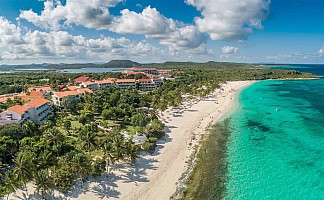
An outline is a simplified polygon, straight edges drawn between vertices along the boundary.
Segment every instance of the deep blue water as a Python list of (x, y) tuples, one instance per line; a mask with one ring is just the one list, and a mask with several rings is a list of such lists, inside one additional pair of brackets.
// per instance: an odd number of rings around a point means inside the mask
[(294, 69), (303, 72), (307, 72), (315, 74), (320, 76), (324, 76), (324, 64), (295, 64), (291, 65), (282, 65), (268, 66), (271, 68), (288, 69)]

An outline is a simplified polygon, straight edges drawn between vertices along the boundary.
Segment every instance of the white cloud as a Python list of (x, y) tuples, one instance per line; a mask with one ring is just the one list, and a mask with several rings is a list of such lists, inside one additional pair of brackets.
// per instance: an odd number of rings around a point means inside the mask
[(154, 8), (148, 7), (144, 8), (142, 12), (138, 13), (125, 9), (120, 12), (121, 16), (114, 16), (109, 13), (109, 8), (113, 7), (124, 0), (67, 0), (65, 5), (58, 3), (53, 3), (49, 1), (44, 2), (44, 10), (39, 15), (31, 10), (25, 11), (21, 11), (20, 19), (25, 19), (37, 26), (51, 30), (60, 30), (62, 27), (74, 24), (94, 29), (106, 29), (121, 34), (140, 34), (145, 35), (146, 38), (158, 40), (160, 44), (165, 45), (175, 50), (185, 50), (199, 47), (203, 44), (207, 42), (208, 37), (206, 34), (202, 33), (193, 25), (185, 25), (182, 23), (169, 18), (167, 18)]
[(224, 55), (228, 55), (237, 54), (239, 50), (239, 48), (230, 46), (224, 46), (221, 50), (222, 54)]
[(112, 31), (123, 34), (130, 33), (141, 34), (156, 35), (161, 34), (168, 33), (172, 32), (172, 30), (176, 29), (176, 23), (173, 19), (168, 19), (162, 15), (156, 9), (149, 7), (143, 9), (142, 13), (138, 13), (125, 9), (121, 11), (121, 16), (115, 17), (110, 27)]
[(319, 54), (323, 54), (324, 56), (324, 46), (320, 48), (318, 52)]
[(106, 61), (118, 58), (147, 58), (154, 57), (154, 55), (159, 55), (163, 56), (161, 50), (143, 41), (141, 42), (135, 43), (123, 37), (119, 38), (103, 37), (96, 39), (88, 39), (80, 35), (74, 36), (65, 31), (60, 31), (42, 32), (37, 30), (24, 33), (21, 28), (2, 17), (0, 17), (0, 45), (1, 59), (6, 60), (60, 60), (58, 61), (67, 60), (83, 60)]
[(259, 29), (263, 28), (261, 21), (265, 19), (268, 15), (269, 11), (270, 0), (202, 0), (185, 0), (186, 3), (193, 6), (201, 12), (202, 17), (196, 17), (195, 22), (201, 32), (208, 32), (213, 40), (230, 40), (228, 41), (246, 39), (249, 34), (253, 32), (253, 28)]
[(21, 39), (21, 29), (18, 27), (8, 22), (7, 20), (0, 16), (0, 46), (2, 42), (3, 43), (20, 44), (24, 42)]
[(189, 25), (185, 25), (172, 19), (168, 18), (164, 16), (154, 8), (151, 8), (150, 6), (144, 9), (142, 13), (138, 13), (131, 11), (127, 9), (121, 11), (121, 16), (115, 17), (109, 29), (114, 32), (124, 34), (142, 34), (146, 36), (146, 38), (159, 40), (160, 44), (167, 46), (171, 49), (177, 50), (184, 49), (189, 49), (196, 48), (207, 42), (208, 36), (200, 32), (195, 26)]
[(49, 0), (44, 2), (44, 9), (40, 15), (31, 10), (25, 10), (21, 11), (20, 16), (21, 19), (25, 19), (30, 22), (45, 29), (55, 30), (59, 30), (62, 26), (61, 21), (64, 21), (63, 25), (67, 26), (71, 24), (81, 25), (88, 28), (100, 29), (104, 29), (111, 23), (112, 17), (109, 12), (108, 8), (114, 7), (124, 0), (67, 0), (65, 6), (58, 0), (54, 2)]

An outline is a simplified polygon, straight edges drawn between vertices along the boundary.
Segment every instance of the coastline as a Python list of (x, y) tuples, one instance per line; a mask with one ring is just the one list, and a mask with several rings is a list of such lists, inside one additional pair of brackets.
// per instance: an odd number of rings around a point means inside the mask
[(151, 156), (147, 155), (148, 159), (155, 159), (162, 162), (153, 163), (157, 170), (148, 171), (147, 175), (149, 182), (145, 183), (137, 183), (137, 186), (133, 187), (125, 196), (123, 191), (120, 197), (122, 199), (168, 199), (173, 195), (176, 190), (176, 184), (183, 173), (187, 170), (190, 157), (196, 149), (196, 145), (199, 145), (200, 139), (206, 132), (209, 126), (211, 125), (221, 118), (224, 114), (232, 110), (234, 105), (235, 95), (245, 87), (251, 85), (255, 81), (239, 81), (235, 82), (229, 82), (220, 87), (224, 90), (218, 89), (206, 98), (199, 101), (194, 104), (184, 102), (185, 109), (183, 111), (182, 116), (174, 117), (170, 108), (163, 113), (163, 119), (169, 129), (167, 135), (167, 140), (173, 140), (163, 144), (163, 147), (158, 144), (158, 152), (161, 147), (161, 154)]
[(314, 76), (316, 77), (304, 78), (288, 78), (274, 79), (265, 79), (268, 80), (285, 80), (289, 81), (298, 80), (318, 80), (324, 78), (323, 76)]
[[(207, 134), (202, 136), (200, 139), (200, 143), (196, 151), (191, 154), (189, 165), (177, 184), (177, 189), (171, 198), (172, 200), (183, 199), (190, 199), (201, 198), (205, 199), (211, 197), (217, 199), (219, 199), (223, 191), (223, 175), (226, 170), (226, 166), (222, 161), (225, 157), (227, 141), (229, 135), (228, 128), (228, 118), (240, 107), (239, 97), (240, 93), (246, 88), (258, 81), (253, 81), (253, 82), (243, 86), (236, 90), (228, 108), (218, 119), (210, 124), (206, 129)], [(200, 193), (208, 193), (203, 185), (210, 185), (216, 183), (213, 188), (213, 194), (208, 194), (209, 196), (202, 197)], [(214, 170), (217, 169), (217, 181), (213, 180), (215, 183), (211, 183), (206, 180), (205, 174), (215, 177)], [(204, 166), (207, 165), (212, 165), (212, 168)], [(197, 196), (191, 196), (194, 192)], [(208, 152), (209, 156), (205, 153)]]
[[(107, 178), (103, 177), (92, 179), (88, 182), (76, 188), (64, 195), (55, 191), (55, 199), (63, 198), (72, 199), (133, 199), (168, 199), (175, 193), (179, 179), (188, 167), (188, 161), (199, 145), (200, 140), (210, 126), (218, 120), (222, 118), (226, 113), (231, 112), (237, 103), (235, 101), (236, 97), (242, 89), (254, 83), (256, 81), (237, 81), (226, 83), (207, 97), (197, 100), (185, 101), (175, 115), (171, 108), (162, 113), (161, 118), (166, 125), (166, 134), (162, 139), (157, 142), (157, 146), (153, 154), (142, 153), (137, 163), (133, 166), (122, 163), (118, 163), (112, 166), (111, 174)], [(11, 194), (10, 199), (17, 199), (24, 196), (23, 191), (17, 191), (16, 194)], [(34, 189), (32, 184), (28, 184), (28, 190), (30, 194)]]

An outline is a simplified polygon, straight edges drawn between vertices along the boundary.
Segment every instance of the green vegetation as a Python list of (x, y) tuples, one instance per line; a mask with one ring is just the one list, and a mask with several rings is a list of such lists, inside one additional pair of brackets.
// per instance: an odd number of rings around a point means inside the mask
[(191, 200), (198, 199), (211, 200), (218, 199), (222, 199), (222, 193), (224, 190), (225, 177), (224, 176), (226, 169), (226, 163), (225, 159), (226, 147), (227, 138), (229, 134), (228, 129), (228, 120), (225, 120), (214, 125), (210, 131), (210, 133), (206, 136), (198, 154), (198, 161), (191, 176), (187, 187), (183, 193), (182, 199)]
[(124, 68), (135, 67), (140, 66), (140, 64), (136, 62), (134, 62), (130, 60), (112, 60), (107, 63), (99, 65), (100, 67), (109, 68)]
[(100, 64), (90, 63), (85, 63), (79, 64), (81, 63), (75, 64), (41, 64), (21, 65), (0, 65), (0, 70), (7, 71), (19, 69), (20, 70), (43, 68), (51, 70), (68, 69), (90, 68), (128, 68), (134, 66), (140, 66), (140, 64), (136, 62), (134, 62), (130, 60), (112, 60), (107, 63)]
[[(152, 105), (138, 90), (130, 90), (122, 91), (115, 88), (97, 90), (92, 94), (87, 95), (77, 104), (65, 103), (66, 108), (54, 107), (54, 117), (40, 126), (36, 125), (29, 121), (21, 125), (17, 124), (0, 125), (0, 195), (3, 196), (19, 188), (26, 189), (26, 182), (33, 182), (36, 187), (35, 191), (43, 196), (50, 193), (55, 189), (61, 191), (67, 191), (77, 182), (83, 182), (86, 176), (99, 176), (105, 173), (109, 173), (110, 164), (121, 161), (134, 164), (138, 158), (138, 154), (140, 150), (150, 151), (154, 148), (156, 141), (164, 135), (164, 124), (157, 119), (149, 109), (142, 109), (143, 105)], [(130, 137), (126, 138), (120, 133), (131, 129), (129, 136), (139, 133), (146, 135), (149, 141), (144, 145), (135, 145)], [(11, 176), (10, 182), (8, 176)]]
[[(307, 78), (313, 75), (290, 70), (265, 69), (250, 65), (210, 62), (201, 64), (195, 63), (168, 63), (150, 65), (159, 68), (170, 68), (175, 79), (166, 81), (158, 88), (149, 92), (142, 92), (130, 89), (123, 91), (113, 88), (97, 90), (92, 94), (85, 95), (80, 102), (72, 102), (68, 100), (64, 101), (65, 108), (55, 107), (53, 111), (54, 116), (39, 127), (29, 121), (21, 125), (13, 124), (0, 126), (0, 196), (4, 196), (16, 190), (26, 188), (26, 183), (32, 181), (36, 186), (36, 192), (44, 196), (54, 190), (67, 191), (77, 182), (83, 182), (86, 176), (98, 176), (109, 172), (110, 164), (121, 161), (132, 164), (136, 162), (140, 150), (153, 151), (156, 141), (164, 135), (164, 124), (158, 120), (160, 112), (170, 107), (178, 106), (182, 101), (183, 97), (205, 96), (218, 87), (224, 82), (236, 80), (259, 80), (271, 78)], [(212, 180), (213, 184), (205, 181), (204, 176), (213, 173), (203, 170), (212, 169), (205, 166), (222, 163), (215, 160), (221, 160), (224, 148), (218, 149), (213, 148), (217, 142), (224, 146), (227, 135), (223, 125), (218, 125), (215, 131), (208, 137), (208, 143), (204, 144), (199, 155), (199, 166), (193, 175), (192, 180), (195, 184), (189, 184), (190, 190), (185, 192), (187, 199), (218, 199), (217, 193), (224, 187), (214, 183), (221, 182), (223, 178), (216, 175)], [(25, 90), (28, 86), (48, 84), (57, 89), (59, 85), (67, 83), (81, 74), (64, 74), (48, 72), (28, 73), (0, 74), (0, 94)], [(142, 145), (135, 145), (129, 138), (122, 135), (126, 132), (130, 136), (137, 134), (143, 134), (147, 137), (148, 141)], [(110, 77), (123, 77), (122, 73), (92, 73), (87, 75), (95, 79), (100, 79)], [(18, 99), (1, 104), (0, 108), (5, 109), (10, 105), (23, 103)], [(211, 161), (207, 159), (206, 153), (221, 157)], [(216, 166), (220, 172), (224, 169), (222, 164)]]

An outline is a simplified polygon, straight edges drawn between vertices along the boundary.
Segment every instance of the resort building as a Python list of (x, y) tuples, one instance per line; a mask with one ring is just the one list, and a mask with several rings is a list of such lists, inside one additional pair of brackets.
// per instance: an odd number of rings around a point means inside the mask
[(74, 91), (80, 88), (78, 87), (80, 86), (67, 86), (67, 88), (66, 89), (70, 91)]
[(170, 76), (171, 75), (171, 71), (173, 70), (157, 70), (159, 75), (162, 76), (160, 75), (165, 75)]
[(88, 88), (80, 88), (75, 91), (79, 92), (82, 96), (83, 95), (87, 93), (93, 93), (93, 91)]
[(171, 75), (171, 71), (173, 70), (158, 70), (155, 68), (137, 68), (133, 67), (128, 69), (123, 72), (125, 74), (134, 74), (134, 75), (142, 73), (146, 74), (155, 75)]
[(22, 123), (26, 121), (26, 120), (30, 120), (39, 125), (43, 122), (48, 119), (49, 114), (51, 110), (51, 102), (48, 100), (42, 98), (38, 98), (31, 101), (30, 101), (23, 105), (17, 105), (10, 107), (5, 111), (1, 113), (0, 114), (0, 123), (4, 124), (15, 123)]
[(131, 68), (130, 68), (126, 71), (135, 72), (139, 72), (143, 73), (148, 74), (158, 75), (158, 72), (156, 68), (137, 68), (133, 67)]
[(122, 73), (126, 75), (135, 75), (142, 74), (147, 75), (143, 72), (135, 72), (128, 70), (124, 70)]
[(0, 114), (0, 124), (20, 123), (22, 123), (30, 119), (30, 115), (28, 111), (31, 108), (28, 106), (22, 105), (24, 106), (19, 105), (15, 105), (15, 106), (10, 107), (5, 111), (1, 113)]
[(4, 103), (5, 102), (9, 99), (14, 100), (15, 97), (18, 97), (22, 95), (24, 93), (13, 93), (9, 94), (6, 94), (0, 95), (0, 103)]
[(139, 84), (139, 90), (144, 91), (149, 91), (154, 89), (159, 86), (155, 83), (154, 83), (152, 79), (140, 79), (138, 80)]
[(15, 100), (15, 98), (18, 98), (22, 100), (27, 101), (32, 100), (38, 98), (43, 98), (44, 96), (42, 92), (31, 91), (28, 95), (25, 93), (15, 93), (0, 95), (0, 103), (5, 103), (8, 99), (13, 100)]
[(72, 101), (78, 101), (80, 100), (82, 95), (84, 95), (88, 93), (93, 93), (93, 91), (88, 88), (78, 88), (77, 90), (73, 91), (55, 92), (54, 93), (52, 96), (52, 100), (53, 104), (58, 106), (62, 106), (62, 102), (66, 99), (71, 98)]
[(82, 88), (88, 88), (92, 90), (100, 89), (99, 88), (99, 86), (97, 82), (93, 81), (86, 81), (88, 82), (83, 82), (79, 85), (81, 89)]
[(24, 105), (30, 107), (28, 111), (28, 112), (30, 115), (30, 120), (39, 125), (41, 124), (48, 119), (49, 115), (49, 114), (51, 111), (51, 101), (42, 98), (38, 98), (27, 103)]
[(162, 79), (160, 78), (152, 78), (152, 81), (158, 86), (160, 86), (162, 83)]
[(131, 88), (136, 89), (136, 80), (134, 79), (117, 79), (115, 80), (115, 84), (119, 89), (123, 90), (127, 90), (125, 89)]
[(129, 88), (138, 89), (142, 91), (147, 91), (152, 90), (161, 85), (162, 81), (160, 78), (151, 78), (135, 80), (136, 79), (123, 79), (110, 78), (106, 79), (92, 82), (84, 82), (80, 84), (80, 88), (87, 88), (93, 90), (99, 89), (102, 88), (114, 87), (115, 86), (122, 90), (125, 90)]
[(115, 80), (117, 79), (111, 78), (107, 78), (109, 79), (100, 80), (95, 82), (98, 84), (98, 88), (104, 88), (111, 87), (115, 86)]
[(81, 76), (79, 77), (74, 79), (73, 82), (73, 83), (77, 84), (81, 84), (79, 83), (90, 81), (90, 77), (86, 76)]
[(80, 99), (80, 93), (77, 91), (65, 91), (63, 92), (54, 92), (54, 94), (52, 96), (52, 101), (54, 105), (61, 106), (63, 101), (64, 100), (70, 98), (74, 101), (79, 101)]
[(29, 87), (28, 90), (30, 92), (40, 92), (45, 95), (47, 95), (52, 94), (50, 93), (55, 91), (49, 86), (35, 86), (33, 87)]

